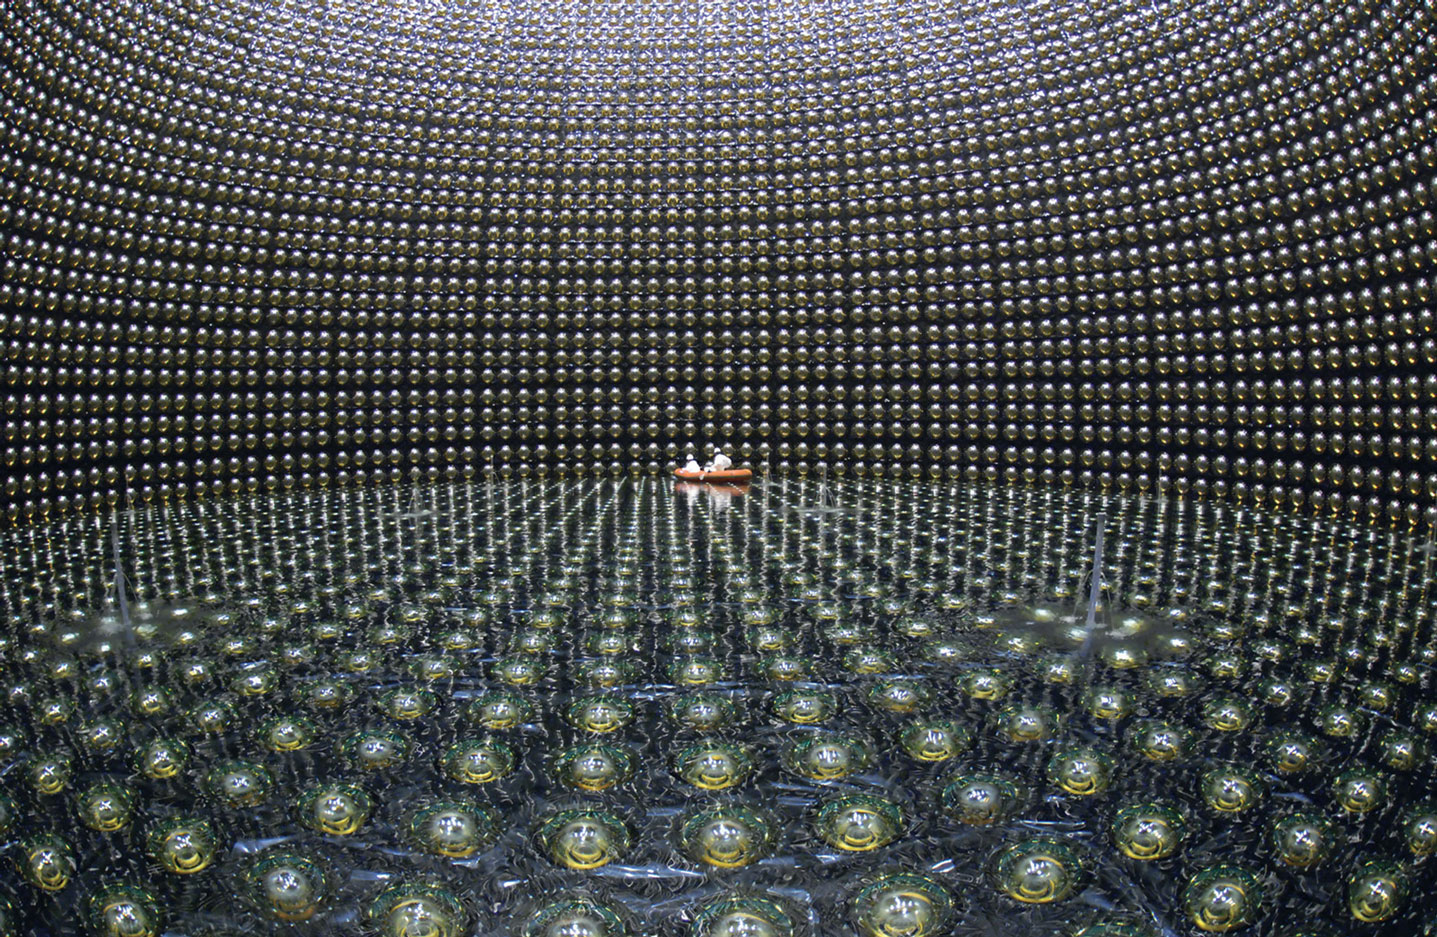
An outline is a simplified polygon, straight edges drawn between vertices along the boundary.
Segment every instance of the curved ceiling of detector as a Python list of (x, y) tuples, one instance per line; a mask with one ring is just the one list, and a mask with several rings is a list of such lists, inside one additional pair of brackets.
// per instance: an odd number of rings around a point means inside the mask
[(0, 185), (4, 195), (5, 493), (20, 510), (100, 501), (127, 484), (148, 495), (411, 474), (464, 475), (491, 457), (511, 466), (602, 461), (655, 466), (693, 440), (723, 439), (753, 461), (881, 465), (994, 477), (1263, 498), (1412, 519), (1437, 496), (1433, 317), (1434, 13), (1424, 2), (827, 3), (300, 4), (16, 0), (4, 8)]

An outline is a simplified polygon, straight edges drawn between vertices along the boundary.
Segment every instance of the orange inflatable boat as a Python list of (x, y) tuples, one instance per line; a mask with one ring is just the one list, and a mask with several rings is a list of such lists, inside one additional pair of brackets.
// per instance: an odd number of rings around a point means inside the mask
[(751, 480), (753, 473), (750, 469), (734, 468), (716, 471), (694, 471), (681, 468), (675, 470), (675, 476), (681, 480), (693, 482), (735, 484), (747, 482)]

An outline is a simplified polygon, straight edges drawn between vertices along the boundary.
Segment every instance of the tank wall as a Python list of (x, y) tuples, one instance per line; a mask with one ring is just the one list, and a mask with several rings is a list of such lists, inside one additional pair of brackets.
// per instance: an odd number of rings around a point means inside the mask
[(1410, 524), (1437, 501), (1437, 391), (1433, 272), (1437, 259), (1437, 37), (1424, 2), (1003, 2), (354, 4), (14, 0), (0, 9), (5, 51), (0, 73), (4, 507), (10, 519), (139, 500), (489, 472), (664, 471), (692, 442), (774, 470), (943, 474), (1274, 503)]

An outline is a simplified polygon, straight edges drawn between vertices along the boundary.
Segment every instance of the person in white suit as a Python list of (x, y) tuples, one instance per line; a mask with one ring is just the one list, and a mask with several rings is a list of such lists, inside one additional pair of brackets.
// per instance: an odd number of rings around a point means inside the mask
[(732, 462), (719, 448), (715, 447), (712, 459), (707, 466), (705, 466), (704, 471), (711, 472), (724, 471), (732, 466)]

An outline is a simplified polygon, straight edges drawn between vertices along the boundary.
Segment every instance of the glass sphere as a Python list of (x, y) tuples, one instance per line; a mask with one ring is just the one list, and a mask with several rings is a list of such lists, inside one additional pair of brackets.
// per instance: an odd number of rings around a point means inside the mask
[(625, 937), (629, 930), (615, 911), (604, 905), (586, 898), (554, 900), (540, 908), (530, 917), (523, 930), (523, 937)]
[(940, 796), (941, 805), (947, 815), (967, 825), (976, 826), (992, 825), (1009, 817), (1018, 809), (1023, 794), (1015, 782), (1001, 775), (982, 773), (957, 775), (945, 785)]
[(850, 852), (861, 852), (876, 849), (891, 843), (903, 833), (905, 823), (901, 808), (890, 800), (865, 794), (852, 794), (826, 800), (819, 808), (814, 826), (818, 836), (835, 849)]
[(492, 670), (495, 679), (508, 686), (523, 687), (536, 685), (543, 679), (546, 669), (543, 662), (527, 656), (519, 655), (500, 659), (494, 663)]
[(254, 862), (244, 873), (244, 880), (250, 900), (261, 913), (281, 921), (291, 923), (309, 921), (318, 913), (328, 889), (327, 876), (320, 865), (307, 857), (293, 853), (282, 852), (265, 856)]
[(714, 658), (701, 656), (686, 656), (672, 662), (667, 669), (670, 681), (679, 686), (686, 687), (704, 686), (716, 683), (723, 679), (725, 671), (722, 662)]
[(740, 806), (719, 805), (692, 812), (682, 823), (679, 836), (680, 848), (694, 861), (718, 868), (737, 868), (748, 865), (764, 857), (771, 848), (776, 833), (773, 823), (760, 813)]
[(1426, 754), (1426, 747), (1422, 739), (1413, 733), (1399, 730), (1394, 730), (1383, 735), (1379, 743), (1378, 760), (1391, 769), (1406, 772), (1415, 770), (1424, 762)]
[(892, 679), (878, 681), (869, 690), (866, 695), (869, 704), (882, 711), (898, 714), (910, 714), (926, 707), (931, 699), (931, 691), (923, 684), (910, 679)]
[(562, 867), (575, 870), (588, 870), (598, 868), (622, 856), (630, 846), (630, 834), (626, 825), (617, 817), (601, 811), (573, 809), (559, 812), (544, 820), (538, 830), (538, 838), (551, 861)]
[(1003, 740), (1018, 743), (1045, 741), (1054, 737), (1062, 724), (1059, 715), (1050, 707), (1021, 703), (1005, 706), (993, 715), (994, 730)]
[(972, 746), (972, 734), (954, 720), (942, 719), (920, 719), (906, 725), (899, 733), (899, 744), (905, 754), (917, 761), (924, 762), (939, 762), (949, 760), (966, 751)]
[(714, 732), (732, 725), (737, 717), (737, 708), (731, 700), (717, 694), (699, 691), (679, 696), (671, 704), (669, 710), (670, 718), (680, 727), (696, 732)]
[(378, 698), (377, 704), (381, 712), (390, 718), (399, 721), (414, 721), (429, 715), (438, 705), (438, 696), (433, 691), (423, 688), (399, 687), (387, 691)]
[(1061, 750), (1053, 755), (1048, 762), (1046, 771), (1049, 782), (1064, 791), (1075, 796), (1092, 796), (1103, 793), (1111, 784), (1113, 769), (1112, 758), (1092, 748), (1079, 747)]
[(102, 887), (91, 896), (88, 904), (89, 920), (93, 931), (102, 937), (157, 937), (163, 930), (159, 906), (153, 895), (139, 887), (126, 884), (111, 884)]
[(1409, 877), (1405, 870), (1397, 863), (1385, 861), (1369, 861), (1349, 878), (1347, 885), (1347, 905), (1352, 918), (1364, 924), (1380, 923), (1391, 919), (1401, 911), (1409, 890)]
[(1062, 900), (1075, 892), (1084, 873), (1077, 855), (1062, 842), (1047, 838), (1039, 838), (1013, 844), (999, 852), (992, 863), (991, 871), (992, 877), (999, 890), (1012, 899), (1026, 903), (1048, 903)]
[(745, 781), (753, 770), (754, 762), (753, 756), (748, 749), (735, 743), (716, 740), (709, 740), (692, 745), (680, 750), (675, 759), (675, 771), (684, 781), (702, 790), (715, 791), (726, 790), (737, 786)]
[(1183, 892), (1181, 901), (1184, 915), (1191, 924), (1204, 932), (1226, 932), (1247, 926), (1256, 920), (1262, 901), (1262, 888), (1256, 875), (1240, 866), (1220, 865), (1200, 872), (1190, 878)]
[(464, 784), (486, 784), (505, 778), (517, 765), (518, 757), (514, 749), (504, 742), (493, 739), (468, 739), (452, 744), (444, 753), (441, 760), (443, 771), (450, 778)]
[(1133, 712), (1135, 704), (1132, 694), (1114, 687), (1093, 687), (1084, 695), (1084, 704), (1090, 718), (1102, 721), (1116, 721), (1125, 718)]
[(1303, 773), (1314, 767), (1322, 757), (1323, 747), (1319, 739), (1306, 733), (1294, 731), (1283, 731), (1276, 734), (1267, 744), (1268, 765), (1279, 774), (1292, 775)]
[(274, 778), (270, 771), (261, 765), (242, 761), (223, 761), (216, 765), (205, 775), (205, 790), (216, 800), (234, 807), (256, 806), (267, 800), (274, 787)]
[(219, 846), (216, 833), (209, 821), (202, 818), (179, 816), (162, 821), (150, 833), (147, 839), (149, 853), (161, 867), (172, 874), (183, 875), (198, 873), (210, 867), (216, 858)]
[(1336, 842), (1334, 829), (1328, 821), (1318, 815), (1307, 813), (1294, 813), (1274, 821), (1269, 838), (1278, 860), (1291, 867), (1301, 869), (1311, 868), (1321, 863), (1331, 854)]
[(1011, 676), (1002, 670), (988, 668), (970, 670), (961, 675), (958, 681), (958, 691), (971, 698), (978, 700), (993, 701), (1005, 697), (1012, 688), (1013, 680)]
[(500, 691), (483, 693), (471, 701), (466, 710), (467, 717), (477, 725), (489, 731), (502, 731), (514, 729), (533, 719), (534, 706), (530, 701), (516, 694)]
[(75, 857), (69, 845), (57, 835), (47, 833), (28, 838), (20, 844), (15, 857), (18, 870), (25, 881), (41, 890), (54, 892), (65, 889), (71, 882), (77, 870)]
[(298, 818), (302, 824), (316, 832), (336, 836), (348, 836), (357, 833), (365, 824), (372, 812), (373, 804), (368, 794), (359, 787), (338, 783), (328, 783), (311, 787), (302, 793), (297, 803)]
[(440, 885), (426, 882), (402, 883), (388, 887), (372, 900), (367, 911), (367, 919), (381, 937), (460, 937), (465, 931), (467, 917), (463, 904)]
[(771, 705), (772, 712), (781, 720), (799, 725), (819, 725), (826, 722), (838, 713), (838, 699), (831, 693), (815, 690), (794, 690), (777, 695)]
[(944, 885), (929, 876), (905, 872), (883, 874), (866, 884), (856, 893), (851, 902), (851, 914), (855, 927), (863, 937), (932, 937), (945, 932), (954, 912), (952, 895)]
[(260, 725), (258, 735), (262, 745), (270, 751), (280, 753), (299, 751), (309, 747), (317, 738), (318, 730), (313, 722), (301, 716), (280, 715), (267, 720)]
[(1211, 809), (1224, 813), (1235, 813), (1245, 811), (1256, 805), (1265, 793), (1265, 785), (1255, 773), (1236, 766), (1223, 766), (1206, 771), (1199, 782), (1203, 800)]
[(497, 839), (500, 831), (500, 814), (496, 809), (465, 800), (436, 802), (421, 808), (410, 817), (408, 831), (411, 839), (420, 848), (429, 853), (451, 859), (467, 859), (477, 854)]
[(39, 796), (53, 796), (61, 793), (69, 787), (74, 774), (74, 766), (71, 758), (66, 754), (41, 755), (26, 766), (26, 778), (31, 788)]
[(1178, 761), (1186, 757), (1192, 747), (1192, 732), (1180, 724), (1157, 720), (1142, 722), (1135, 726), (1129, 738), (1132, 748), (1149, 761), (1160, 762)]
[(120, 750), (126, 740), (127, 728), (121, 720), (110, 718), (102, 718), (86, 723), (82, 728), (81, 740), (87, 750), (96, 754), (106, 754)]
[(1342, 773), (1332, 782), (1332, 792), (1335, 803), (1344, 811), (1350, 813), (1366, 813), (1379, 808), (1386, 802), (1387, 792), (1387, 782), (1377, 773), (1364, 769), (1354, 769)]
[(636, 711), (632, 703), (620, 697), (612, 696), (588, 696), (573, 701), (565, 710), (565, 717), (569, 724), (582, 731), (598, 734), (615, 732), (625, 727), (634, 719)]
[(780, 904), (768, 898), (759, 896), (731, 895), (713, 899), (704, 904), (695, 916), (689, 932), (692, 937), (794, 937), (796, 930), (794, 919)]
[(322, 679), (305, 686), (301, 692), (301, 697), (305, 705), (312, 710), (320, 712), (339, 711), (348, 706), (354, 696), (354, 691), (350, 684), (336, 680)]
[(387, 770), (399, 766), (407, 760), (410, 750), (410, 743), (405, 736), (396, 731), (380, 729), (369, 729), (350, 734), (339, 745), (339, 755), (356, 769), (367, 772)]
[(1113, 842), (1122, 853), (1132, 859), (1147, 861), (1166, 859), (1175, 854), (1185, 834), (1186, 825), (1180, 813), (1174, 808), (1160, 804), (1139, 804), (1125, 807), (1118, 811), (1113, 821), (1111, 831)]
[(101, 782), (86, 789), (77, 797), (76, 808), (82, 823), (90, 829), (106, 833), (116, 832), (128, 826), (134, 814), (135, 798), (129, 789), (110, 782)]
[(1407, 807), (1402, 816), (1402, 834), (1405, 845), (1414, 856), (1430, 856), (1437, 852), (1437, 805), (1429, 801)]
[(560, 783), (569, 788), (590, 792), (604, 791), (620, 785), (632, 777), (636, 769), (636, 760), (629, 750), (621, 747), (591, 743), (571, 746), (563, 750), (555, 757), (553, 765), (554, 774)]
[(867, 744), (857, 738), (836, 734), (806, 736), (785, 746), (780, 753), (780, 759), (784, 768), (794, 774), (816, 781), (832, 781), (859, 774), (868, 767), (872, 759), (871, 751)]

